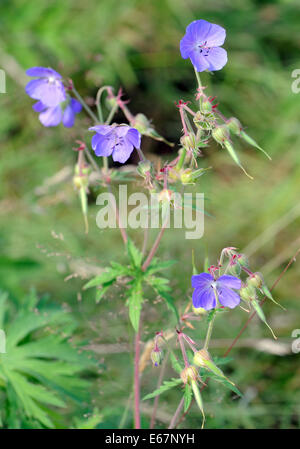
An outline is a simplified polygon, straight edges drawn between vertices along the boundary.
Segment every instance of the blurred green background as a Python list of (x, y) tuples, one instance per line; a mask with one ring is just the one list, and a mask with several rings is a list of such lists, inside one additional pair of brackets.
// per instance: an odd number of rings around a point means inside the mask
[[(178, 263), (169, 271), (174, 296), (180, 309), (184, 309), (190, 292), (191, 252), (194, 247), (198, 266), (202, 270), (205, 255), (213, 264), (224, 246), (235, 246), (249, 255), (252, 268), (263, 273), (270, 287), (300, 245), (299, 225), (300, 147), (300, 95), (292, 92), (292, 71), (300, 68), (300, 3), (296, 0), (259, 1), (249, 0), (152, 0), (147, 2), (134, 0), (73, 0), (40, 2), (29, 0), (2, 0), (0, 8), (0, 66), (7, 74), (6, 94), (1, 94), (0, 123), (1, 148), (0, 177), (1, 182), (0, 205), (0, 287), (17, 307), (22, 307), (23, 296), (34, 286), (39, 296), (47, 292), (54, 303), (66, 304), (79, 325), (77, 338), (93, 346), (96, 358), (107, 366), (96, 381), (90, 381), (93, 394), (93, 406), (98, 407), (102, 416), (100, 427), (118, 427), (131, 388), (132, 372), (127, 349), (133, 338), (124, 309), (121, 289), (113, 291), (99, 306), (95, 304), (93, 292), (81, 292), (84, 279), (94, 274), (95, 266), (103, 267), (111, 260), (126, 260), (119, 234), (113, 230), (101, 231), (96, 226), (95, 193), (91, 194), (89, 212), (90, 234), (84, 235), (80, 207), (71, 180), (76, 154), (73, 150), (75, 140), (83, 137), (90, 122), (82, 113), (72, 129), (42, 127), (32, 109), (32, 100), (25, 95), (26, 69), (34, 65), (50, 66), (74, 80), (77, 88), (91, 105), (98, 87), (104, 84), (124, 88), (133, 113), (143, 112), (150, 118), (158, 131), (171, 141), (178, 142), (181, 131), (178, 111), (173, 104), (181, 98), (192, 101), (196, 82), (191, 64), (180, 57), (179, 42), (191, 20), (202, 18), (227, 28), (227, 38), (224, 46), (228, 52), (228, 63), (223, 71), (202, 75), (202, 81), (210, 95), (217, 95), (220, 109), (225, 115), (238, 117), (248, 132), (273, 157), (271, 162), (247, 145), (236, 146), (243, 164), (255, 178), (252, 182), (233, 163), (225, 152), (213, 146), (204, 151), (203, 166), (214, 168), (201, 178), (196, 190), (204, 192), (208, 199), (205, 207), (213, 217), (206, 217), (204, 237), (199, 241), (185, 240), (183, 231), (168, 231), (161, 246), (160, 257), (176, 259)], [(234, 350), (227, 371), (243, 392), (244, 398), (238, 399), (213, 384), (203, 393), (209, 428), (295, 428), (299, 426), (299, 356), (291, 351), (293, 329), (299, 328), (299, 283), (300, 261), (291, 266), (274, 291), (275, 298), (286, 308), (286, 313), (271, 303), (264, 306), (270, 324), (279, 338), (274, 347), (269, 330), (257, 320), (253, 321)], [(236, 310), (217, 322), (213, 340), (215, 354), (221, 355), (247, 319), (246, 312)], [(149, 323), (142, 336), (144, 343), (158, 330), (168, 328), (170, 319), (164, 304), (154, 304), (150, 296), (146, 306)], [(158, 418), (159, 426), (166, 427), (180, 399), (180, 394), (174, 390), (161, 397)], [(144, 138), (144, 149), (149, 157), (171, 159), (172, 151), (165, 144)], [(142, 379), (143, 394), (150, 393), (156, 386), (157, 372), (149, 364)], [(199, 414), (194, 406), (181, 427), (199, 427)], [(150, 422), (151, 400), (143, 403), (144, 427)], [(204, 337), (205, 324), (190, 334), (195, 340)], [(82, 418), (83, 410), (70, 404), (68, 409)], [(132, 231), (132, 237), (141, 243), (142, 235)], [(130, 411), (124, 425), (132, 426)], [(167, 378), (175, 374), (170, 369)]]

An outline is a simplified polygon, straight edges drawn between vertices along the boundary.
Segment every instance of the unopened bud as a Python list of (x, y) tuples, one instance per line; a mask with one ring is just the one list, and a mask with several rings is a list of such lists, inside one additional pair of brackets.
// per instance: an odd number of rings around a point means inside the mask
[(232, 117), (228, 119), (226, 123), (228, 128), (230, 131), (231, 132), (236, 135), (240, 135), (241, 132), (243, 128), (240, 122), (237, 118), (233, 117)]
[(150, 127), (150, 122), (146, 116), (144, 114), (140, 113), (134, 117), (133, 126), (142, 134), (146, 134), (148, 130)]
[(263, 279), (262, 275), (259, 273), (257, 272), (247, 278), (247, 282), (249, 286), (250, 285), (256, 288), (260, 288), (262, 287), (264, 282)]
[(208, 98), (204, 98), (202, 101), (201, 106), (201, 113), (202, 111), (205, 115), (205, 113), (209, 113), (212, 112), (212, 105), (210, 101), (209, 102)]
[(137, 169), (138, 173), (143, 177), (146, 178), (147, 174), (147, 173), (151, 172), (152, 166), (151, 162), (147, 160), (139, 162)]
[(256, 299), (256, 293), (255, 288), (251, 285), (246, 285), (239, 290), (239, 294), (241, 298), (242, 299), (248, 302), (253, 300)]
[(206, 349), (202, 349), (194, 353), (193, 363), (197, 366), (202, 367), (207, 367), (207, 361), (210, 361), (211, 359), (209, 354), (207, 350)]
[(244, 254), (243, 253), (238, 255), (238, 261), (240, 265), (246, 267), (246, 268), (250, 266), (249, 265), (248, 257)]
[(116, 97), (112, 96), (111, 97), (107, 97), (105, 101), (107, 108), (110, 109), (114, 108), (118, 105)]
[(188, 150), (195, 149), (197, 145), (197, 141), (196, 136), (194, 133), (191, 132), (181, 137), (180, 142), (183, 147)]
[(234, 262), (233, 264), (229, 266), (228, 271), (228, 273), (234, 276), (239, 276), (241, 272), (241, 267), (239, 263), (240, 262)]
[(204, 116), (201, 111), (197, 111), (193, 119), (193, 121), (195, 125), (198, 129), (205, 130), (211, 130), (212, 128), (212, 124), (214, 119), (214, 115), (211, 113), (206, 113)]
[(183, 383), (186, 384), (189, 382), (196, 381), (199, 377), (197, 369), (193, 366), (191, 365), (185, 368), (184, 368), (180, 375)]
[(229, 140), (230, 137), (229, 132), (226, 125), (219, 125), (212, 130), (212, 136), (215, 141), (221, 144)]
[(159, 193), (158, 198), (159, 202), (169, 202), (171, 201), (173, 196), (173, 192), (171, 190), (167, 189), (164, 189)]
[(198, 316), (202, 316), (207, 314), (207, 313), (206, 309), (200, 307), (198, 308), (193, 307), (193, 313)]
[(151, 355), (151, 359), (154, 366), (159, 366), (161, 363), (163, 359), (163, 352), (158, 346), (152, 350)]
[(73, 178), (73, 183), (76, 188), (79, 189), (83, 187), (83, 188), (87, 188), (88, 187), (89, 179), (90, 167), (87, 165), (84, 166), (80, 168), (78, 164), (76, 164), (75, 169), (75, 174)]

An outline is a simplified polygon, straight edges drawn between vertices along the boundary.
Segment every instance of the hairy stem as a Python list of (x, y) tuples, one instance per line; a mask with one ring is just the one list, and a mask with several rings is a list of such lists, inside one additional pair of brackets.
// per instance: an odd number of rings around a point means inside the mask
[(73, 85), (72, 90), (72, 91), (77, 99), (81, 104), (87, 113), (97, 125), (99, 122), (99, 121), (97, 117), (86, 103), (84, 100), (75, 88)]
[[(162, 383), (166, 368), (169, 355), (169, 351), (168, 351), (161, 367), (156, 389), (159, 389)], [(157, 395), (155, 398), (153, 406), (153, 408), (150, 425), (150, 429), (153, 429), (155, 424), (156, 416), (159, 400), (160, 395)]]
[(142, 266), (142, 271), (146, 271), (146, 270), (150, 264), (154, 256), (155, 255), (166, 228), (167, 223), (165, 221), (165, 223), (162, 227), (152, 247), (146, 260)]
[(215, 317), (215, 313), (209, 323), (205, 340), (204, 347), (205, 350), (208, 350), (209, 345), (212, 333)]
[(177, 421), (183, 407), (184, 403), (184, 396), (183, 396), (172, 418), (169, 425), (168, 429), (172, 429), (175, 428)]

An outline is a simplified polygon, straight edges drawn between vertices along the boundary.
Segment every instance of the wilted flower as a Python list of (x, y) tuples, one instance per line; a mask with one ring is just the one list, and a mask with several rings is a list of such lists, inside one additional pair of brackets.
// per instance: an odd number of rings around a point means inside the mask
[(80, 112), (82, 108), (81, 104), (77, 100), (73, 98), (69, 98), (69, 101), (65, 107), (65, 103), (59, 104), (54, 107), (47, 107), (43, 102), (39, 101), (33, 105), (33, 109), (37, 112), (40, 112), (39, 117), (40, 122), (46, 127), (56, 126), (62, 122), (65, 127), (72, 127), (74, 124), (76, 114)]
[(92, 139), (92, 147), (97, 156), (108, 156), (112, 155), (113, 160), (117, 162), (124, 163), (128, 160), (134, 148), (140, 149), (141, 136), (138, 130), (127, 125), (100, 125), (88, 128), (96, 132)]
[(193, 22), (186, 28), (186, 33), (180, 43), (181, 56), (185, 59), (189, 58), (197, 71), (201, 72), (205, 70), (214, 71), (222, 69), (227, 62), (227, 51), (220, 47), (224, 43), (226, 35), (225, 29), (220, 26), (201, 19)]
[(239, 290), (241, 287), (241, 280), (231, 275), (224, 275), (215, 280), (211, 274), (204, 272), (198, 275), (193, 275), (191, 279), (192, 287), (195, 289), (192, 296), (193, 302), (193, 306), (196, 308), (201, 307), (207, 310), (215, 308), (217, 304), (216, 298), (216, 294), (219, 301), (224, 307), (235, 308), (240, 302), (240, 298), (238, 294), (231, 289)]
[(66, 100), (66, 94), (64, 86), (61, 80), (61, 75), (54, 70), (50, 68), (40, 67), (32, 67), (26, 71), (26, 74), (31, 77), (35, 77), (38, 79), (31, 80), (26, 86), (25, 90), (28, 95), (32, 98), (40, 101), (45, 107), (49, 107), (53, 108), (57, 106), (61, 103)]

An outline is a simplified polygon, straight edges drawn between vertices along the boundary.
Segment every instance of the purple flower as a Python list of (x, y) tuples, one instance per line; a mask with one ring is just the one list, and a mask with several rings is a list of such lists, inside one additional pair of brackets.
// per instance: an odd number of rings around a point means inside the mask
[(34, 67), (27, 70), (26, 72), (27, 76), (35, 77), (38, 79), (31, 80), (26, 86), (25, 90), (28, 95), (32, 98), (41, 101), (45, 106), (53, 108), (60, 104), (62, 102), (66, 100), (66, 95), (64, 86), (61, 80), (61, 75), (54, 70), (50, 68), (40, 67)]
[(192, 297), (193, 301), (193, 305), (196, 309), (200, 307), (209, 310), (214, 308), (217, 306), (215, 292), (221, 305), (231, 308), (236, 307), (240, 302), (240, 298), (238, 294), (231, 289), (239, 290), (241, 287), (241, 280), (231, 275), (224, 275), (215, 280), (211, 274), (204, 272), (198, 275), (193, 275), (191, 279), (192, 287), (195, 289)]
[(74, 124), (76, 114), (80, 112), (82, 108), (81, 104), (77, 100), (73, 98), (69, 98), (67, 105), (63, 108), (61, 103), (54, 107), (49, 107), (40, 101), (39, 101), (33, 105), (33, 109), (37, 112), (40, 112), (39, 117), (40, 122), (46, 127), (56, 126), (62, 122), (65, 127), (72, 127)]
[(113, 160), (117, 162), (124, 163), (128, 160), (134, 148), (140, 149), (141, 136), (138, 130), (127, 125), (99, 125), (89, 128), (89, 129), (97, 132), (92, 139), (92, 147), (97, 156), (108, 156), (112, 155)]
[(180, 49), (182, 58), (185, 59), (189, 58), (197, 71), (201, 72), (205, 70), (214, 71), (222, 69), (227, 62), (227, 51), (220, 47), (224, 43), (226, 35), (225, 29), (220, 26), (201, 19), (193, 22), (186, 28), (186, 33), (180, 42)]

